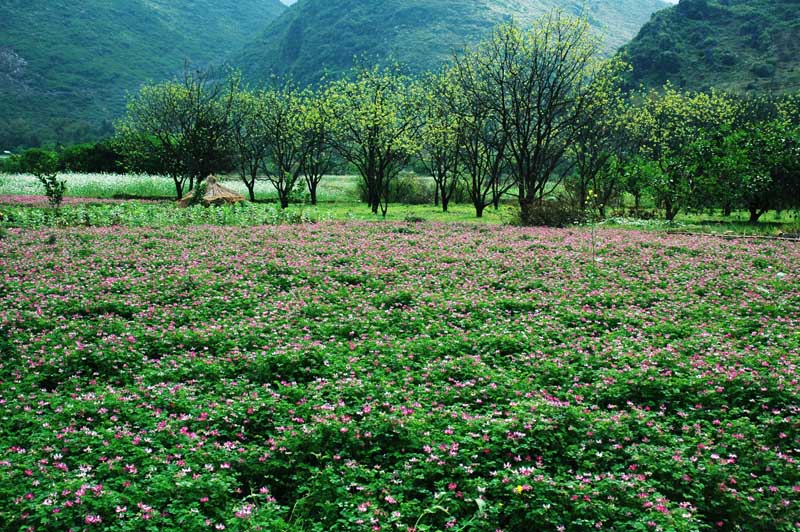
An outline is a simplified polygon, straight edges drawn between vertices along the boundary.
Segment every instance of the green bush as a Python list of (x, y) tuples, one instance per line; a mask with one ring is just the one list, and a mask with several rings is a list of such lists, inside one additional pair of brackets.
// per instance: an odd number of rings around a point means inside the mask
[(531, 205), (525, 205), (521, 208), (518, 223), (522, 225), (531, 226), (564, 227), (586, 221), (585, 213), (581, 212), (568, 198), (562, 197), (553, 199), (538, 201)]
[[(412, 174), (402, 174), (390, 183), (388, 198), (388, 203), (398, 203), (412, 205), (418, 205), (433, 204), (435, 191), (433, 182)], [(366, 186), (362, 179), (360, 180), (358, 186), (359, 197), (360, 201), (366, 202), (368, 197)]]
[(752, 73), (761, 78), (770, 78), (775, 76), (776, 70), (775, 65), (768, 63), (755, 63), (750, 69)]
[(107, 142), (100, 142), (96, 143), (89, 143), (70, 146), (64, 149), (60, 154), (59, 169), (68, 171), (87, 173), (119, 173), (123, 171), (121, 155), (117, 152), (113, 145)]
[(58, 155), (54, 152), (50, 150), (39, 148), (32, 148), (23, 152), (20, 156), (12, 158), (16, 167), (15, 170), (21, 173), (29, 173), (34, 174), (38, 171), (46, 170), (47, 171), (56, 171), (58, 167)]
[(392, 184), (390, 188), (390, 202), (397, 203), (416, 205), (432, 204), (434, 199), (434, 184), (430, 181), (411, 174), (401, 174)]

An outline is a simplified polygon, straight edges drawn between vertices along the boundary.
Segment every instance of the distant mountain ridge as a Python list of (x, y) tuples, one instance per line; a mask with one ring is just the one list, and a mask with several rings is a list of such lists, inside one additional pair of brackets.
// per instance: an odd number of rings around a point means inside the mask
[(277, 0), (239, 0), (235, 2), (207, 0), (84, 0), (80, 2), (61, 0), (3, 0), (0, 4), (0, 149), (6, 149), (18, 143), (30, 145), (45, 142), (69, 142), (110, 133), (109, 121), (124, 111), (125, 91), (136, 90), (144, 81), (165, 79), (181, 71), (184, 59), (200, 65), (220, 61), (237, 51), (287, 8)]
[(604, 36), (607, 51), (612, 52), (629, 40), (650, 17), (652, 13), (669, 5), (661, 0), (591, 0), (586, 2), (571, 0), (386, 0), (379, 2), (368, 0), (300, 0), (264, 29), (259, 38), (252, 42), (235, 61), (254, 79), (265, 79), (272, 75), (289, 76), (302, 83), (315, 83), (326, 71), (335, 75), (351, 67), (354, 56), (364, 56), (369, 60), (394, 58), (418, 71), (434, 68), (450, 57), (452, 52), (485, 36), (496, 23), (512, 19), (525, 23), (558, 7), (571, 14), (587, 16), (593, 27)]
[(680, 4), (656, 14), (622, 51), (633, 65), (630, 86), (660, 87), (667, 81), (685, 89), (704, 90), (712, 87), (734, 91), (779, 92), (800, 90), (800, 0), (681, 0)]

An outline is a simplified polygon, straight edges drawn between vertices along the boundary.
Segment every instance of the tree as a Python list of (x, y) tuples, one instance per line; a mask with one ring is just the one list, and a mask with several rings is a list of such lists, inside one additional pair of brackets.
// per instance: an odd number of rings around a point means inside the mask
[[(622, 94), (620, 77), (611, 75), (600, 75), (593, 80), (593, 90), (595, 95), (586, 107), (586, 117), (575, 130), (574, 140), (570, 149), (576, 172), (566, 183), (574, 194), (580, 211), (586, 211), (589, 191), (593, 192), (593, 208), (597, 208), (601, 217), (605, 217), (605, 208), (622, 190), (624, 174), (623, 167), (629, 151), (630, 142), (626, 134), (627, 104)], [(604, 66), (617, 71), (622, 70), (615, 59)]]
[(318, 205), (317, 189), (323, 177), (331, 172), (334, 166), (334, 155), (332, 139), (337, 126), (334, 115), (328, 110), (329, 103), (324, 92), (305, 91), (302, 98), (303, 133), (307, 151), (303, 166), (303, 172), (309, 193), (312, 205)]
[(468, 51), (463, 54), (455, 57), (450, 76), (456, 88), (449, 100), (449, 104), (462, 129), (461, 140), (463, 144), (460, 155), (460, 163), (463, 168), (462, 181), (476, 211), (476, 217), (481, 218), (485, 209), (513, 186), (513, 182), (503, 178), (508, 167), (506, 157), (508, 143), (506, 134), (502, 126), (499, 115), (490, 103), (491, 93), (488, 86), (487, 70), (483, 67), (483, 60), (479, 51)]
[(357, 168), (364, 182), (370, 207), (373, 213), (386, 215), (390, 188), (393, 181), (418, 150), (418, 141), (421, 124), (419, 112), (420, 100), (418, 86), (405, 76), (400, 74), (397, 67), (385, 68), (376, 66), (371, 68), (362, 67), (355, 70), (354, 78), (336, 81), (327, 88), (326, 97), (330, 103), (326, 115), (337, 119), (337, 128), (331, 144), (339, 155)]
[(792, 126), (784, 117), (760, 123), (745, 137), (746, 152), (750, 167), (742, 191), (743, 202), (750, 215), (750, 223), (756, 223), (768, 210), (796, 207), (800, 204), (800, 131)]
[(498, 27), (488, 40), (479, 45), (476, 51), (476, 67), (488, 93), (486, 103), (497, 117), (506, 142), (511, 171), (518, 186), (523, 220), (527, 219), (535, 204), (552, 191), (569, 168), (563, 165), (567, 149), (574, 142), (576, 132), (588, 118), (587, 111), (596, 97), (597, 76), (619, 76), (619, 70), (605, 66), (598, 59), (600, 48), (598, 39), (591, 38), (587, 21), (568, 17), (556, 10), (536, 21), (527, 32), (512, 23)]
[(438, 75), (431, 75), (425, 81), (426, 88), (423, 109), (423, 126), (421, 132), (421, 148), (419, 157), (422, 164), (435, 182), (435, 202), (437, 206), (440, 197), (443, 212), (447, 212), (451, 198), (455, 191), (462, 173), (461, 161), (464, 148), (465, 129), (457, 108), (453, 104), (460, 96), (451, 71), (445, 70)]
[(732, 161), (739, 183), (737, 189), (739, 203), (749, 211), (751, 223), (755, 223), (770, 209), (797, 208), (800, 204), (800, 126), (798, 122), (800, 100), (795, 96), (787, 96), (779, 100), (760, 97), (743, 99), (736, 130), (726, 140), (725, 161)]
[(306, 163), (309, 149), (304, 132), (304, 111), (301, 94), (295, 87), (288, 85), (281, 88), (273, 88), (262, 91), (259, 95), (264, 111), (260, 116), (262, 128), (266, 136), (267, 157), (264, 165), (266, 176), (278, 193), (279, 201), (282, 208), (288, 208), (290, 196), (300, 178)]
[(43, 186), (50, 205), (53, 209), (58, 209), (61, 205), (66, 188), (66, 181), (58, 179), (57, 175), (58, 167), (58, 156), (54, 153), (46, 150), (35, 148), (25, 150), (21, 158), (22, 161), (21, 166), (33, 174), (36, 178)]
[(713, 128), (727, 128), (732, 124), (735, 114), (735, 107), (731, 98), (714, 91), (707, 93), (681, 93), (668, 84), (661, 93), (652, 91), (645, 96), (642, 104), (635, 109), (630, 118), (631, 131), (640, 147), (640, 153), (655, 162), (660, 171), (653, 174), (650, 188), (658, 205), (664, 209), (666, 219), (671, 222), (682, 208), (702, 207), (702, 198), (707, 197), (704, 188), (708, 164), (701, 151), (691, 145)]
[(209, 175), (226, 168), (229, 164), (226, 138), (230, 129), (230, 117), (238, 85), (238, 74), (233, 73), (223, 80), (214, 79), (211, 71), (192, 71), (187, 66), (182, 80), (146, 85), (142, 87), (137, 95), (129, 99), (126, 114), (117, 124), (117, 143), (121, 148), (129, 168), (138, 171), (155, 169), (160, 172), (171, 176), (175, 184), (177, 197), (182, 198), (187, 180), (190, 190)]
[(264, 103), (256, 94), (248, 90), (243, 90), (236, 93), (231, 112), (231, 126), (229, 140), (232, 157), (241, 179), (248, 191), (250, 201), (255, 201), (255, 186), (268, 153), (267, 136), (263, 126), (264, 124), (263, 116), (265, 112)]

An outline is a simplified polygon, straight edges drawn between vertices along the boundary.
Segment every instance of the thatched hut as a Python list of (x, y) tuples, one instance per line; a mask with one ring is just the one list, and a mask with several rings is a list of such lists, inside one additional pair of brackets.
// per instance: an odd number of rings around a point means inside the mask
[[(244, 197), (236, 192), (219, 184), (215, 176), (211, 175), (205, 181), (205, 192), (200, 201), (204, 206), (228, 204), (233, 204), (245, 201)], [(180, 207), (187, 207), (195, 202), (194, 197), (195, 190), (190, 192), (179, 201)]]

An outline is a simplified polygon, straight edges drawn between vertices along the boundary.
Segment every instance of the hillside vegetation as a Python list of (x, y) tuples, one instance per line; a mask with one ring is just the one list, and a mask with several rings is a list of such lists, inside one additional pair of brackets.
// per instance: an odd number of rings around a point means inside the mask
[(217, 61), (235, 51), (286, 8), (277, 0), (241, 0), (235, 3), (179, 0), (86, 0), (78, 5), (64, 0), (4, 0), (0, 5), (0, 148), (5, 149), (19, 145), (35, 145), (46, 142), (71, 142), (111, 134), (111, 119), (119, 115), (124, 108), (126, 91), (137, 89), (144, 82), (166, 78), (181, 70), (186, 59), (199, 65)]
[(737, 91), (757, 91), (786, 92), (800, 89), (800, 0), (682, 0), (679, 5), (657, 13), (624, 50), (634, 68), (630, 84), (659, 87), (669, 80), (677, 86), (695, 90), (703, 90), (713, 87)]
[(273, 74), (290, 76), (303, 83), (315, 83), (326, 73), (335, 76), (351, 67), (355, 56), (363, 56), (367, 61), (395, 59), (410, 66), (412, 70), (422, 71), (434, 68), (450, 57), (453, 52), (479, 40), (497, 23), (513, 18), (524, 23), (555, 8), (560, 8), (571, 14), (585, 14), (595, 29), (603, 36), (606, 50), (613, 51), (634, 36), (643, 23), (647, 21), (653, 12), (667, 6), (660, 0), (627, 0), (621, 1), (595, 0), (583, 3), (566, 0), (389, 0), (381, 2), (367, 2), (363, 0), (302, 0), (267, 27), (258, 39), (248, 46), (237, 61), (254, 79), (265, 79)]

